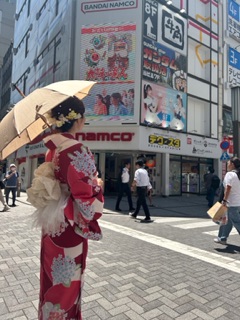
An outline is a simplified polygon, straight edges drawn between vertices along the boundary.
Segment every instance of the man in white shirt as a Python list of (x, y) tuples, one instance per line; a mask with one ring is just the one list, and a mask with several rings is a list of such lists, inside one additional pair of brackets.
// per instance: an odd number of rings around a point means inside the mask
[(121, 176), (121, 180), (119, 183), (119, 192), (115, 208), (116, 211), (120, 212), (122, 211), (119, 206), (122, 199), (124, 193), (126, 193), (128, 200), (129, 208), (129, 212), (136, 210), (133, 208), (132, 197), (130, 188), (129, 184), (129, 180), (130, 178), (129, 173), (130, 165), (131, 165), (129, 161), (127, 161), (128, 162), (125, 162), (123, 170), (122, 168)]
[(135, 172), (134, 178), (131, 189), (133, 192), (136, 187), (136, 189), (138, 198), (137, 201), (137, 206), (134, 212), (129, 214), (132, 218), (136, 218), (140, 210), (140, 209), (142, 205), (145, 215), (145, 219), (141, 221), (147, 222), (151, 222), (150, 214), (146, 199), (147, 190), (152, 188), (150, 187), (152, 187), (149, 180), (148, 172), (143, 168), (144, 164), (142, 160), (137, 160), (135, 164), (137, 169)]

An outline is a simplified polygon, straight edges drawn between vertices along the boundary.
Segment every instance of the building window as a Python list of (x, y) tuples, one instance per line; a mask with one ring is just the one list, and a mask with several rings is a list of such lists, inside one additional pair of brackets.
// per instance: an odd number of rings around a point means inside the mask
[(27, 12), (27, 16), (28, 18), (30, 14), (31, 4), (31, 0), (28, 0), (28, 5)]
[(27, 57), (29, 50), (29, 40), (30, 36), (29, 33), (26, 37), (25, 48), (25, 59)]
[(210, 103), (196, 98), (190, 97), (188, 97), (188, 115), (187, 128), (189, 133), (194, 133), (200, 135), (206, 136), (210, 137)]
[(59, 12), (59, 0), (56, 0), (55, 9), (55, 16), (57, 16)]

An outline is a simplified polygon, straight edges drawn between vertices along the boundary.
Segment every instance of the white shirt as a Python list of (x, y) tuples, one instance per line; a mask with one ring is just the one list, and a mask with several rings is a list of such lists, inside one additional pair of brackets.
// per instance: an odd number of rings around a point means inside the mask
[(124, 167), (122, 173), (121, 177), (122, 179), (122, 183), (128, 183), (129, 181), (129, 177), (130, 179), (129, 175), (129, 171), (128, 168)]
[(228, 201), (227, 206), (230, 207), (236, 207), (240, 206), (240, 181), (236, 173), (232, 171), (226, 173), (223, 183), (225, 189), (227, 185), (231, 186), (231, 188), (227, 201)]
[(135, 179), (136, 183), (136, 186), (139, 187), (148, 187), (148, 188), (150, 187), (150, 183), (148, 173), (145, 169), (141, 168), (140, 168), (135, 171), (134, 181)]

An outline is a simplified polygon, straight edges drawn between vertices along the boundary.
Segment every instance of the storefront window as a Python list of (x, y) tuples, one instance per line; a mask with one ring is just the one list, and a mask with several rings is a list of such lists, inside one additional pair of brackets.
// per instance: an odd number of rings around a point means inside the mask
[(204, 176), (207, 172), (209, 166), (213, 166), (213, 159), (202, 159), (202, 158), (178, 156), (171, 155), (170, 160), (169, 185), (169, 195), (181, 195), (181, 193), (205, 194), (206, 192), (204, 181)]

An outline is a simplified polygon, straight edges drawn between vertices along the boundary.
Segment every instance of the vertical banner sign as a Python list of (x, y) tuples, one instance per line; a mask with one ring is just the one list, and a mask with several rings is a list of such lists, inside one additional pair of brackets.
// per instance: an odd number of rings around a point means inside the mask
[(142, 76), (142, 92), (141, 115), (141, 124), (158, 128), (167, 128), (178, 131), (186, 131), (187, 107), (187, 60), (186, 56), (187, 52), (187, 21), (179, 15), (154, 0), (145, 0), (144, 3), (143, 49), (142, 56), (143, 63)]
[(236, 50), (232, 48), (229, 48), (228, 67), (228, 81), (231, 86), (239, 86), (240, 84), (240, 53)]
[(158, 26), (158, 33), (157, 42), (162, 44), (186, 56), (187, 52), (187, 25), (186, 20), (182, 18), (174, 12), (162, 6), (159, 5), (158, 16), (158, 21), (160, 22)]
[(143, 35), (155, 41), (157, 40), (157, 36), (158, 16), (158, 4), (156, 1), (146, 0), (144, 6), (144, 30)]
[(228, 29), (230, 36), (231, 36), (238, 39), (240, 38), (240, 6), (236, 2), (232, 0), (228, 0)]

